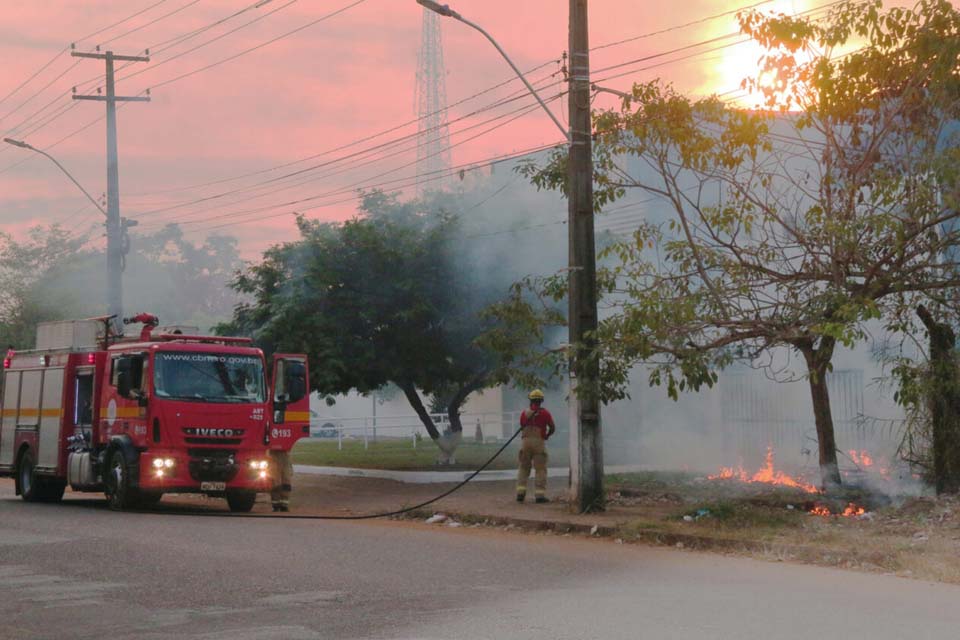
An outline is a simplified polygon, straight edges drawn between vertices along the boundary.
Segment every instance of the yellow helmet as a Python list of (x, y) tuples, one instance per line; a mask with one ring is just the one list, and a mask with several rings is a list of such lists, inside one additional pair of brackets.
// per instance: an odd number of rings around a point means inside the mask
[(539, 389), (535, 389), (530, 392), (528, 396), (529, 400), (534, 401), (543, 401), (545, 397), (543, 392)]

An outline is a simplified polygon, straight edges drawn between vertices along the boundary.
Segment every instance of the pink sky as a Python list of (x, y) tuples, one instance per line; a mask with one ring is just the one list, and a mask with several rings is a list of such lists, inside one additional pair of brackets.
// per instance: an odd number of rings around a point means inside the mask
[[(319, 175), (314, 181), (248, 202), (225, 198), (165, 211), (156, 210), (272, 177), (278, 173), (184, 191), (171, 190), (268, 168), (322, 152), (412, 120), (415, 116), (414, 89), (422, 10), (413, 0), (368, 0), (346, 12), (237, 59), (152, 91), (152, 102), (127, 104), (119, 113), (121, 207), (123, 215), (141, 220), (142, 228), (177, 220), (197, 239), (215, 224), (245, 221), (220, 230), (239, 237), (244, 255), (251, 258), (271, 243), (296, 237), (291, 215), (263, 218), (298, 208), (275, 206), (290, 200), (345, 189), (354, 183), (377, 184), (376, 176), (415, 159), (413, 150), (339, 175)], [(206, 25), (252, 4), (250, 0), (61, 0), (4, 1), (0, 37), (0, 99), (72, 41), (85, 52), (100, 43), (119, 53), (135, 54), (154, 44), (153, 60), (119, 72), (118, 94), (132, 95), (290, 31), (347, 4), (349, 0), (298, 0), (274, 0), (168, 51), (156, 51), (157, 44)], [(93, 93), (103, 80), (83, 85), (103, 70), (102, 61), (74, 59), (65, 52), (36, 79), (0, 105), (2, 135), (24, 139), (56, 156), (92, 194), (105, 191), (105, 138), (103, 121), (51, 149), (53, 143), (103, 114), (103, 103), (70, 101), (70, 86)], [(87, 200), (47, 159), (0, 144), (0, 218), (6, 231), (20, 234), (31, 224), (59, 221), (78, 232), (89, 228), (100, 214), (91, 208), (78, 212)], [(521, 68), (526, 69), (560, 56), (567, 44), (567, 3), (560, 0), (454, 0), (450, 5), (491, 32)], [(592, 0), (590, 34), (594, 46), (683, 24), (748, 4), (714, 0), (656, 4), (634, 0)], [(641, 64), (624, 69), (632, 74), (604, 83), (624, 91), (635, 81), (664, 77), (690, 93), (722, 92), (736, 88), (736, 71), (749, 72), (757, 53), (741, 45), (643, 72)], [(443, 20), (449, 104), (511, 77), (510, 69), (481, 35), (462, 24)], [(559, 133), (544, 113), (536, 112), (452, 150), (454, 165), (476, 162), (559, 140)], [(736, 31), (736, 20), (731, 16), (594, 52), (591, 67), (598, 69)], [(518, 82), (450, 111), (451, 120), (518, 90)], [(309, 216), (338, 221), (354, 214), (353, 201), (309, 211)], [(164, 60), (271, 11), (277, 13), (164, 65)], [(75, 40), (156, 3), (149, 11), (84, 42)], [(802, 11), (824, 2), (778, 0), (768, 5), (784, 11)], [(450, 126), (454, 144), (459, 129), (508, 111), (504, 108)], [(180, 8), (179, 12), (118, 40), (108, 40)], [(58, 74), (69, 69), (61, 79), (21, 108), (16, 108)], [(73, 106), (61, 117), (34, 132), (29, 130), (60, 109)], [(544, 96), (560, 90), (559, 81), (546, 79)], [(17, 127), (34, 112), (52, 101), (52, 107)], [(409, 167), (380, 180), (413, 175)], [(531, 75), (532, 81), (556, 70), (551, 66)], [(228, 216), (251, 208), (267, 210), (234, 217)], [(317, 200), (326, 203), (350, 198), (342, 195)], [(143, 70), (142, 74), (123, 81), (124, 74)], [(357, 146), (319, 161), (362, 148)], [(392, 136), (416, 131), (409, 127)], [(603, 97), (595, 104), (613, 104)]]

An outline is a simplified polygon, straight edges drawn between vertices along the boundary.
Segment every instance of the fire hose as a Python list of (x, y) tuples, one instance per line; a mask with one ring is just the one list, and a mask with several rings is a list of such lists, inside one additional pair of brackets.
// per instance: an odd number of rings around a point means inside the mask
[[(487, 461), (458, 484), (444, 492), (428, 500), (412, 506), (392, 511), (359, 515), (337, 515), (275, 514), (231, 513), (199, 511), (177, 511), (161, 512), (165, 515), (174, 515), (212, 517), (245, 518), (269, 518), (311, 520), (365, 520), (397, 516), (420, 509), (436, 502), (452, 494), (470, 482), (495, 460), (516, 438), (523, 431), (519, 428)], [(141, 513), (159, 513), (155, 511), (141, 511)]]

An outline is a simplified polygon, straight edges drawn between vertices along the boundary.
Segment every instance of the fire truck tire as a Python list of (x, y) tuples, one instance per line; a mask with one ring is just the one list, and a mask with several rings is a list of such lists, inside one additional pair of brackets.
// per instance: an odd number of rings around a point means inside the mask
[(25, 450), (20, 456), (18, 460), (16, 478), (18, 491), (24, 501), (31, 502), (39, 501), (39, 494), (33, 457), (29, 450)]
[(136, 488), (131, 486), (131, 479), (134, 472), (134, 465), (129, 464), (120, 448), (114, 448), (107, 454), (107, 466), (104, 476), (105, 491), (110, 508), (114, 510), (122, 510), (129, 509), (137, 505), (140, 496)]
[(250, 512), (255, 504), (257, 494), (253, 491), (241, 490), (228, 490), (226, 493), (226, 499), (231, 512)]
[(20, 456), (17, 467), (17, 484), (23, 500), (30, 502), (55, 502), (61, 500), (65, 489), (65, 483), (57, 480), (43, 477), (37, 474), (32, 453), (27, 449)]

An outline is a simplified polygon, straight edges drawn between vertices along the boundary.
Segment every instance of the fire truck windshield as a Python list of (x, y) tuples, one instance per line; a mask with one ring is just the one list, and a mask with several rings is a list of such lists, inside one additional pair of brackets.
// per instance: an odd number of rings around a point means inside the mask
[(184, 352), (156, 352), (155, 357), (154, 388), (156, 397), (203, 402), (260, 403), (265, 402), (265, 386), (262, 360), (255, 356), (227, 354)]

